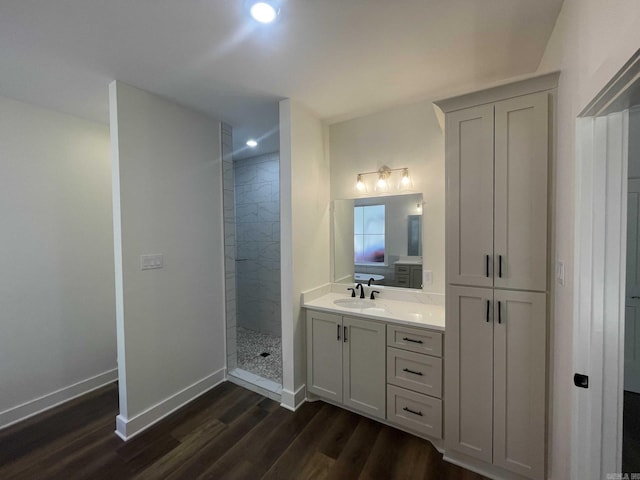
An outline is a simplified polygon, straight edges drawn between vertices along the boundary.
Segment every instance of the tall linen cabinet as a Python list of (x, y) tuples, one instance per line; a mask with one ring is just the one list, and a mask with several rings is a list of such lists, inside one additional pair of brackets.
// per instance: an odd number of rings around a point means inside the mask
[(548, 295), (549, 285), (549, 167), (553, 104), (558, 72), (435, 102), (445, 115), (446, 213), (446, 310), (444, 410), (445, 458), (497, 478), (545, 478), (546, 440)]

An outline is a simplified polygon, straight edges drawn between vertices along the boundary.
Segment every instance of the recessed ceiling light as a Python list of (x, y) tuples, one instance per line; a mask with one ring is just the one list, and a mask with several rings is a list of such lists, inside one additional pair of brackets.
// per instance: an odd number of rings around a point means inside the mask
[(251, 148), (253, 148), (257, 147), (258, 143), (256, 140), (251, 139), (247, 141), (246, 144), (248, 146)]
[(278, 13), (273, 5), (265, 2), (257, 2), (250, 7), (250, 12), (253, 18), (259, 22), (264, 24), (270, 23), (274, 21)]

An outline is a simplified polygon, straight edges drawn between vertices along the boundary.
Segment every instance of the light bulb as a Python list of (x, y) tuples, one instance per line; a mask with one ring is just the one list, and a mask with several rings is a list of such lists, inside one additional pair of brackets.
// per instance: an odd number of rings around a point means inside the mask
[(259, 143), (255, 140), (251, 139), (247, 141), (246, 144), (248, 146), (251, 148), (255, 148), (258, 144)]
[(382, 192), (387, 192), (389, 188), (388, 181), (388, 173), (383, 171), (380, 171), (378, 179), (376, 183), (376, 190)]
[(408, 169), (404, 168), (402, 174), (402, 178), (401, 182), (403, 186), (408, 186), (410, 182), (410, 179)]
[(253, 5), (250, 9), (250, 13), (255, 20), (261, 23), (270, 23), (274, 21), (277, 15), (277, 11), (273, 6), (268, 3), (264, 2), (258, 2)]
[(357, 177), (357, 181), (356, 186), (357, 190), (362, 191), (365, 189), (365, 185), (362, 179), (362, 175), (358, 173)]

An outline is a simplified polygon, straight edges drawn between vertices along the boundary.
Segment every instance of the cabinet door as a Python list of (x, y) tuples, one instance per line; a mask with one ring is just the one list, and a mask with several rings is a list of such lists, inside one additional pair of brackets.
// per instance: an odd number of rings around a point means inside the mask
[(340, 316), (321, 312), (307, 311), (307, 322), (306, 326), (307, 342), (307, 387), (308, 391), (338, 403), (342, 403), (342, 324)]
[(494, 199), (493, 186), (494, 177), (493, 146), (493, 105), (484, 105), (451, 113), (446, 116), (446, 216), (447, 260), (447, 283), (477, 286), (493, 286), (491, 267), (488, 263), (493, 253), (493, 203)]
[(493, 295), (493, 289), (466, 287), (449, 287), (447, 291), (445, 346), (445, 448), (460, 452), (489, 463), (492, 463), (493, 397), (493, 326), (491, 306)]
[(545, 291), (547, 284), (547, 232), (548, 127), (548, 93), (537, 93), (495, 103), (495, 219), (494, 286), (500, 288)]
[(386, 365), (385, 358), (386, 348), (385, 325), (378, 322), (349, 317), (343, 317), (344, 332), (343, 369), (343, 404), (375, 417), (384, 419), (386, 411), (385, 407), (386, 395)]
[(412, 266), (410, 276), (411, 276), (410, 285), (411, 288), (422, 288), (422, 266)]
[(545, 449), (546, 355), (546, 294), (495, 290), (494, 295), (494, 445), (493, 459), (494, 464), (530, 478), (543, 478)]

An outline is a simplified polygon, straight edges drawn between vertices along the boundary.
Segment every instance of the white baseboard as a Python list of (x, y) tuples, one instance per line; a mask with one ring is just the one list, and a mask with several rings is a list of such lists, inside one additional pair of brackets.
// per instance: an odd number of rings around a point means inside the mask
[(490, 479), (499, 480), (527, 480), (527, 478), (518, 474), (510, 472), (504, 469), (473, 458), (467, 455), (449, 450), (450, 451), (444, 450), (443, 460), (484, 476)]
[(26, 402), (6, 410), (0, 412), (0, 430), (64, 403), (102, 387), (117, 380), (117, 369), (113, 369), (92, 377)]
[(294, 392), (284, 389), (282, 390), (281, 399), (281, 406), (287, 409), (292, 411), (296, 411), (306, 400), (306, 385), (303, 385)]
[(116, 429), (115, 433), (122, 439), (126, 441), (131, 439), (172, 413), (216, 386), (225, 381), (225, 368), (222, 368), (200, 380), (140, 413), (131, 418), (126, 418), (121, 415), (116, 416)]

